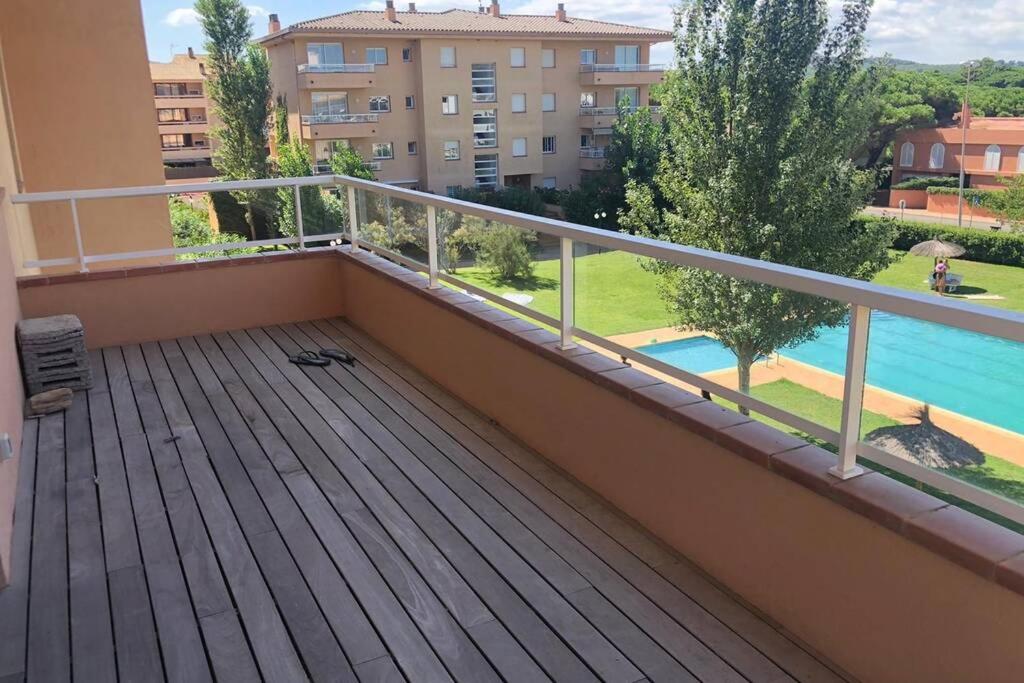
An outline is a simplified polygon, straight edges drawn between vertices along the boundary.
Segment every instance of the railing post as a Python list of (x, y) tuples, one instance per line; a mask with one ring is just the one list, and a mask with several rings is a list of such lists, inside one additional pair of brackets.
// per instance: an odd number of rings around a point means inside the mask
[(865, 471), (856, 464), (857, 446), (860, 436), (871, 311), (867, 306), (853, 305), (851, 308), (841, 425), (839, 444), (839, 463), (828, 471), (834, 476), (844, 480), (861, 475)]
[(573, 340), (574, 318), (574, 278), (573, 239), (562, 237), (561, 242), (560, 271), (560, 305), (561, 337), (560, 348), (565, 351), (577, 347)]
[(347, 188), (348, 208), (349, 212), (350, 234), (351, 251), (358, 251), (358, 222), (355, 187), (349, 185)]
[(294, 187), (295, 215), (299, 250), (305, 250), (303, 218), (301, 203), (300, 187), (297, 183)]
[(429, 289), (440, 289), (438, 274), (439, 262), (438, 253), (439, 249), (437, 232), (436, 215), (436, 207), (432, 205), (427, 205), (427, 234)]
[(85, 260), (84, 250), (76, 199), (72, 198), (70, 202), (74, 233), (76, 242), (77, 254), (80, 265), (80, 272), (88, 272), (88, 266)]

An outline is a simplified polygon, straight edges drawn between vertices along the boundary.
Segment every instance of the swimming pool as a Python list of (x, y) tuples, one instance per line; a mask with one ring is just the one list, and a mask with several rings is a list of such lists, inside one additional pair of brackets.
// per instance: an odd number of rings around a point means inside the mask
[[(882, 312), (873, 312), (868, 351), (867, 383), (877, 387), (1020, 433), (1024, 433), (1024, 344)], [(716, 340), (708, 337), (695, 338), (641, 347), (637, 350), (677, 367), (699, 373), (734, 367), (734, 355)], [(815, 340), (781, 350), (781, 355), (842, 375), (845, 371), (848, 329), (844, 326), (833, 329), (823, 328)]]

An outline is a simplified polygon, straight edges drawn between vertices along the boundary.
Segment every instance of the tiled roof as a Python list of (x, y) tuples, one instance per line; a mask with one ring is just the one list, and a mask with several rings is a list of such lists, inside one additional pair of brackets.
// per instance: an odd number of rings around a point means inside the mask
[(206, 55), (198, 54), (190, 58), (188, 54), (175, 54), (170, 63), (158, 62), (150, 62), (151, 79), (155, 81), (174, 80), (203, 80), (204, 76), (200, 70), (200, 65), (205, 63)]
[(671, 39), (672, 34), (668, 31), (573, 17), (560, 21), (553, 15), (521, 15), (507, 14), (495, 17), (490, 14), (457, 9), (438, 12), (397, 12), (397, 21), (390, 22), (383, 11), (352, 11), (297, 23), (287, 28), (284, 32), (321, 32), (392, 33), (396, 34), (411, 33), (490, 35), (543, 35), (579, 37), (604, 36), (613, 37), (626, 36), (663, 41)]
[(970, 130), (1001, 130), (1024, 131), (1024, 118), (1018, 117), (975, 117), (971, 119)]

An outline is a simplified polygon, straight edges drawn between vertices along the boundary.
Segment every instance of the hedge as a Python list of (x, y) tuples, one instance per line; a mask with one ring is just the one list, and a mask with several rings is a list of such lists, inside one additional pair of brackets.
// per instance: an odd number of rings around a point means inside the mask
[[(984, 205), (987, 197), (999, 190), (975, 189), (964, 189), (964, 196), (965, 200), (970, 203), (976, 200), (979, 205)], [(959, 194), (959, 188), (933, 187), (929, 187), (926, 192), (930, 195), (939, 195), (954, 196)]]
[(926, 190), (933, 187), (954, 188), (959, 188), (959, 177), (946, 176), (944, 177), (928, 177), (912, 178), (891, 186), (893, 190)]
[(967, 251), (962, 258), (979, 262), (1024, 267), (1024, 233), (1009, 233), (985, 231), (971, 228), (959, 228), (954, 226), (906, 221), (870, 216), (861, 216), (854, 220), (864, 226), (881, 221), (890, 221), (898, 232), (892, 248), (907, 252), (914, 244), (933, 239), (941, 239), (954, 242), (964, 247)]

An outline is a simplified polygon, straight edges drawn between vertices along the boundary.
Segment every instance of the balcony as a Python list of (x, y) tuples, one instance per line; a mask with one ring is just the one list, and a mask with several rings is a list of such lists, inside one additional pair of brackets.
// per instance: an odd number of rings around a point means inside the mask
[[(620, 113), (631, 113), (637, 111), (639, 107), (580, 107), (579, 112), (579, 127), (605, 131), (597, 134), (610, 134), (612, 128), (618, 122)], [(660, 106), (650, 106), (648, 108), (654, 116), (660, 115)]]
[(206, 133), (209, 129), (209, 122), (205, 119), (195, 119), (187, 121), (172, 121), (158, 122), (158, 130), (160, 134), (193, 133)]
[(196, 159), (209, 159), (213, 155), (209, 145), (194, 145), (189, 147), (163, 148), (161, 151), (162, 159), (166, 161), (184, 161)]
[(582, 64), (580, 68), (580, 85), (599, 85), (620, 86), (649, 85), (663, 82), (665, 66), (658, 64)]
[(367, 113), (363, 114), (305, 115), (301, 117), (303, 139), (328, 139), (373, 137), (376, 133), (376, 125), (379, 120), (379, 115), (375, 113)]
[(579, 149), (580, 163), (580, 168), (587, 171), (596, 170), (600, 170), (605, 167), (606, 147), (589, 147)]
[(297, 66), (298, 80), (299, 89), (319, 89), (342, 90), (373, 87), (375, 83), (375, 64), (301, 64)]
[(163, 96), (154, 96), (155, 109), (188, 108), (208, 108), (207, 98), (202, 92), (186, 94)]
[[(1024, 665), (1019, 626), (1024, 623), (1024, 538), (917, 488), (925, 483), (955, 489), (952, 477), (866, 450), (860, 440), (861, 381), (847, 366), (843, 433), (835, 433), (704, 376), (681, 371), (586, 327), (587, 270), (575, 268), (579, 245), (713, 271), (847, 302), (858, 319), (872, 308), (1023, 342), (1024, 317), (1016, 314), (514, 212), (340, 176), (16, 195), (14, 203), (90, 204), (216, 191), (340, 188), (348, 211), (336, 232), (314, 235), (297, 210), (295, 237), (124, 254), (79, 252), (68, 260), (84, 272), (21, 278), (17, 290), (25, 317), (73, 312), (84, 322), (95, 380), (65, 412), (26, 421), (13, 535), (12, 583), (0, 594), (0, 675), (31, 680), (205, 680), (472, 680), (863, 681), (1012, 680)], [(467, 214), (557, 238), (557, 312), (545, 313), (441, 269), (436, 215)], [(402, 225), (423, 237), (423, 251), (379, 244), (381, 221), (364, 213), (375, 202), (388, 211), (419, 209)], [(711, 392), (838, 445), (837, 455), (706, 400), (686, 386)], [(93, 271), (129, 257), (173, 257), (254, 246), (296, 249)], [(314, 368), (289, 362), (301, 349), (348, 349), (355, 361)], [(971, 502), (1024, 520), (1018, 505), (977, 492)], [(854, 472), (858, 452), (901, 473), (902, 482), (878, 471)], [(862, 368), (867, 347), (854, 344), (847, 363)]]

